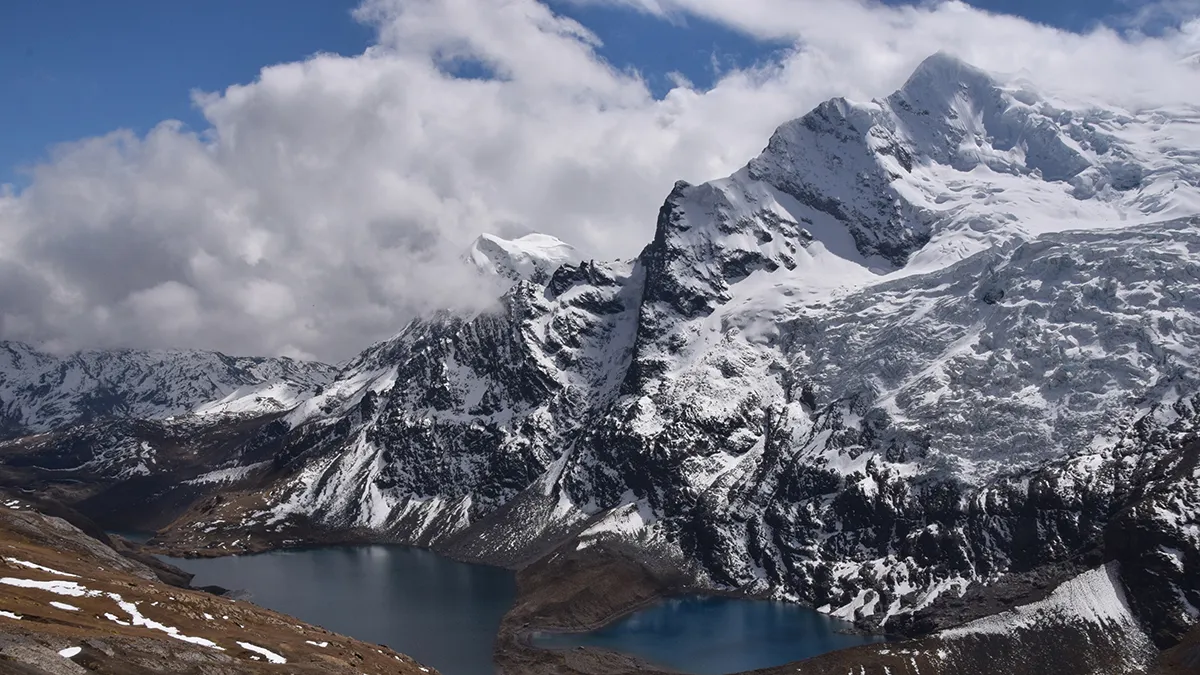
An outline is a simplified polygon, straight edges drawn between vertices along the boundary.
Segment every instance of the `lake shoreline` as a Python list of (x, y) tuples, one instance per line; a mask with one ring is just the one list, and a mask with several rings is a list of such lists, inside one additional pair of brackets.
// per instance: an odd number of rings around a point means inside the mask
[[(187, 545), (199, 543), (169, 536), (165, 541), (150, 541), (145, 545), (147, 552), (182, 559), (205, 559), (340, 547), (391, 545), (431, 551), (452, 561), (510, 570), (517, 575), (517, 595), (501, 623), (492, 645), (498, 675), (588, 675), (600, 672), (610, 675), (678, 675), (682, 673), (633, 655), (593, 646), (582, 646), (566, 649), (535, 645), (534, 634), (579, 634), (599, 630), (666, 599), (683, 596), (718, 597), (752, 600), (770, 600), (766, 594), (717, 589), (697, 582), (696, 576), (677, 560), (650, 560), (645, 551), (614, 543), (590, 547), (585, 554), (570, 548), (559, 549), (534, 560), (506, 566), (472, 556), (456, 555), (456, 551), (417, 545), (368, 530), (331, 530), (315, 526), (298, 532), (291, 528), (284, 537), (249, 537), (231, 542), (209, 540), (199, 548)], [(881, 635), (849, 624), (839, 632), (863, 635)], [(598, 578), (606, 592), (600, 595), (590, 594)], [(777, 666), (794, 672), (800, 661)], [(580, 593), (589, 596), (580, 603)], [(837, 652), (859, 649), (851, 646)]]
[[(678, 671), (663, 668), (632, 655), (593, 647), (566, 650), (548, 649), (533, 644), (533, 632), (582, 633), (602, 628), (666, 598), (687, 594), (748, 598), (745, 594), (713, 592), (681, 577), (665, 583), (621, 583), (622, 588), (640, 596), (627, 602), (620, 594), (610, 595), (614, 602), (584, 617), (576, 615), (572, 623), (565, 622), (566, 615), (539, 616), (538, 625), (524, 625), (527, 612), (541, 613), (545, 606), (542, 601), (529, 602), (530, 583), (521, 581), (527, 570), (538, 567), (538, 560), (522, 567), (499, 565), (483, 560), (393, 540), (376, 532), (334, 531), (315, 528), (299, 538), (294, 531), (285, 539), (248, 538), (243, 542), (230, 542), (227, 547), (213, 541), (199, 549), (178, 540), (150, 541), (142, 545), (146, 551), (155, 555), (184, 560), (199, 560), (268, 554), (275, 552), (296, 552), (334, 547), (392, 545), (432, 551), (453, 561), (510, 570), (517, 575), (518, 587), (515, 599), (502, 620), (494, 640), (493, 653), (497, 672), (513, 675), (593, 672), (599, 666), (606, 673), (642, 673), (646, 675), (680, 675)], [(621, 568), (613, 577), (627, 582), (638, 576), (629, 574), (626, 566), (645, 567), (630, 557), (597, 550), (586, 558), (610, 574)], [(538, 585), (556, 595), (566, 592), (560, 585), (570, 587), (575, 577), (558, 577), (554, 584)], [(623, 564), (612, 566), (611, 559), (621, 560)]]
[[(374, 531), (336, 531), (314, 528), (299, 536), (293, 529), (286, 538), (249, 537), (235, 542), (210, 541), (198, 549), (174, 537), (145, 543), (145, 550), (156, 555), (185, 560), (200, 560), (341, 547), (392, 545), (433, 552), (454, 561), (511, 570), (517, 576), (517, 595), (500, 623), (493, 642), (493, 659), (498, 675), (543, 675), (603, 672), (607, 674), (680, 675), (680, 671), (671, 670), (632, 655), (595, 647), (585, 647), (562, 650), (539, 647), (532, 642), (534, 632), (584, 633), (604, 627), (664, 599), (686, 594), (762, 599), (742, 593), (725, 593), (696, 584), (692, 578), (665, 562), (649, 575), (650, 566), (635, 558), (635, 552), (598, 547), (584, 556), (573, 551), (561, 553), (554, 563), (545, 562), (556, 557), (548, 554), (524, 566), (507, 566), (390, 539)], [(586, 602), (587, 612), (563, 611), (567, 607), (554, 598), (572, 598), (598, 576), (617, 582), (608, 591)], [(559, 563), (569, 559), (578, 573), (558, 574)]]

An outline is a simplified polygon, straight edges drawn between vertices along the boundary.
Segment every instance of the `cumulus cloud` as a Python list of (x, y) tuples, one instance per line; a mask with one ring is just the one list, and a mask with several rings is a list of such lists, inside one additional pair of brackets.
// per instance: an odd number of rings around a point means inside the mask
[(700, 16), (761, 38), (795, 43), (778, 61), (725, 72), (711, 90), (697, 91), (684, 82), (657, 101), (637, 74), (616, 70), (596, 55), (597, 37), (536, 0), (367, 0), (355, 14), (378, 29), (377, 43), (358, 57), (327, 55), (265, 68), (255, 82), (194, 96), (208, 126), (196, 131), (167, 120), (141, 138), (123, 131), (64, 145), (35, 170), (28, 188), (0, 192), (0, 335), (57, 349), (120, 346), (218, 349), (235, 353), (286, 354), (338, 360), (397, 330), (412, 316), (442, 306), (478, 306), (490, 293), (457, 260), (473, 237), (484, 231), (511, 237), (535, 230), (560, 236), (596, 258), (633, 257), (651, 236), (657, 208), (675, 180), (703, 181), (729, 173), (761, 150), (774, 127), (836, 94), (858, 99), (887, 95), (928, 54), (943, 48), (990, 70), (1019, 76), (1066, 96), (1101, 99), (1133, 107), (1200, 103), (1200, 76), (1187, 57), (1197, 51), (1200, 24), (1181, 21), (1151, 37), (1129, 26), (1073, 34), (949, 2), (901, 6), (846, 0), (597, 0), (664, 17)]

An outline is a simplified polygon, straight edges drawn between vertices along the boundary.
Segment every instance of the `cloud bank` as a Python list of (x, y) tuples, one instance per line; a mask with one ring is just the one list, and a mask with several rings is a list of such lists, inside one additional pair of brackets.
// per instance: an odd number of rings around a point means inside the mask
[[(658, 100), (636, 73), (617, 71), (597, 56), (597, 37), (536, 0), (366, 0), (355, 16), (377, 28), (377, 43), (357, 57), (326, 55), (263, 69), (255, 82), (194, 96), (209, 127), (196, 131), (167, 120), (141, 138), (125, 131), (63, 145), (35, 170), (28, 188), (0, 191), (0, 336), (60, 350), (85, 347), (206, 348), (241, 354), (285, 354), (337, 361), (396, 331), (414, 315), (442, 306), (477, 306), (488, 293), (457, 261), (474, 236), (486, 231), (509, 237), (536, 230), (561, 237), (595, 258), (632, 257), (651, 237), (657, 208), (677, 178), (698, 182), (729, 174), (761, 150), (775, 127), (834, 95), (862, 99), (889, 94), (929, 54), (942, 48), (989, 70), (1024, 78), (1061, 96), (1141, 107), (1200, 104), (1200, 21), (1185, 21), (1147, 37), (1135, 17), (1078, 35), (946, 1), (899, 7), (854, 0), (594, 0), (668, 18), (703, 17), (759, 38), (795, 43), (775, 61), (725, 73), (710, 90), (698, 91), (683, 83)], [(1187, 4), (1174, 1), (1149, 16), (1190, 16)]]

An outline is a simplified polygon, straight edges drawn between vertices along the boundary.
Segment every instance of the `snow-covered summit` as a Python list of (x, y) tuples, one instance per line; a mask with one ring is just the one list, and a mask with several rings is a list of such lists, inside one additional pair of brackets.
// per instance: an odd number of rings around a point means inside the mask
[(883, 99), (862, 103), (835, 98), (777, 129), (762, 153), (733, 175), (696, 186), (678, 182), (661, 209), (654, 239), (640, 260), (648, 275), (640, 321), (641, 335), (632, 378), (654, 387), (661, 377), (695, 362), (712, 344), (695, 338), (722, 324), (769, 326), (783, 307), (825, 303), (838, 296), (901, 277), (936, 272), (976, 254), (1068, 230), (1096, 230), (1162, 222), (1200, 213), (1200, 110), (1124, 110), (1116, 107), (1064, 102), (1020, 82), (1009, 83), (943, 52), (924, 60), (900, 90)]
[(482, 234), (474, 241), (467, 254), (467, 259), (481, 271), (487, 274), (493, 274), (514, 281), (532, 278), (539, 275), (548, 275), (563, 264), (578, 263), (581, 259), (575, 248), (553, 236), (537, 233), (533, 233), (514, 239), (508, 240), (489, 234)]
[(795, 219), (833, 220), (852, 237), (858, 253), (889, 263), (891, 268), (926, 271), (942, 267), (996, 244), (1058, 231), (1160, 221), (1200, 214), (1200, 173), (1194, 148), (1200, 146), (1200, 111), (1179, 109), (1139, 110), (1064, 101), (1019, 82), (1009, 83), (942, 52), (924, 61), (899, 91), (884, 99), (861, 103), (836, 98), (778, 129), (762, 154), (720, 188), (735, 202), (763, 183), (796, 201), (776, 200)]

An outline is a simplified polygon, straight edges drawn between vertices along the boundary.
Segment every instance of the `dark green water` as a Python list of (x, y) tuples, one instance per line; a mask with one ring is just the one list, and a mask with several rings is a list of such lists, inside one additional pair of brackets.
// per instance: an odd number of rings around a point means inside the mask
[(535, 638), (535, 645), (553, 648), (570, 648), (581, 645), (601, 647), (637, 655), (649, 661), (694, 675), (716, 675), (775, 666), (832, 651), (878, 641), (877, 637), (840, 633), (851, 626), (807, 608), (784, 603), (718, 598), (685, 598), (668, 600), (636, 613), (600, 630), (580, 635), (542, 635)]
[[(515, 599), (515, 576), (506, 570), (459, 563), (424, 550), (393, 546), (327, 548), (210, 559), (164, 559), (196, 575), (194, 585), (216, 585), (247, 592), (252, 602), (368, 642), (385, 644), (439, 670), (446, 675), (493, 675), (492, 644), (501, 619)], [(590, 634), (538, 636), (536, 645), (554, 648), (594, 645), (630, 653), (686, 673), (713, 675), (772, 666), (873, 640), (865, 637), (838, 633), (847, 625), (805, 608), (781, 603), (711, 598), (689, 598), (663, 602)]]
[(396, 546), (366, 546), (327, 548), (208, 559), (163, 559), (195, 575), (193, 585), (216, 585), (248, 592), (250, 601), (361, 640), (386, 645), (448, 675), (492, 675), (492, 644), (501, 619), (515, 599), (515, 579), (511, 572), (496, 568), (458, 563), (428, 551)]

